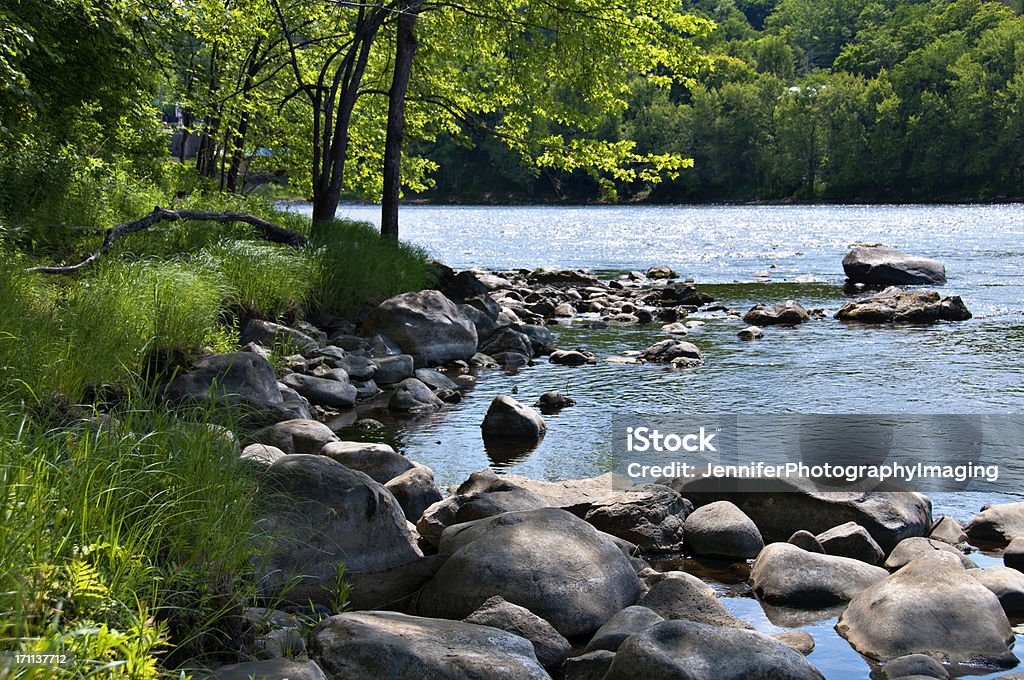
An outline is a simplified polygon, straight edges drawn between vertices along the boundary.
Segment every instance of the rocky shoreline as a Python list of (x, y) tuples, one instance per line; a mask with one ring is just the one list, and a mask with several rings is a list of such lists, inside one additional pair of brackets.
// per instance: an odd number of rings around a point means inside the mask
[[(171, 402), (225, 401), (242, 406), (255, 434), (239, 446), (240, 457), (259, 470), (264, 544), (258, 587), (272, 609), (250, 609), (252, 661), (207, 671), (212, 678), (549, 678), (568, 680), (638, 678), (823, 678), (807, 659), (815, 640), (800, 630), (765, 636), (724, 607), (713, 589), (689, 572), (652, 568), (660, 557), (686, 555), (750, 568), (749, 585), (760, 602), (802, 615), (843, 610), (836, 630), (886, 678), (951, 677), (968, 670), (1012, 668), (1013, 620), (1024, 614), (1024, 530), (1024, 503), (988, 507), (963, 528), (950, 517), (933, 518), (930, 500), (914, 492), (819, 492), (798, 488), (779, 494), (722, 494), (690, 488), (679, 478), (643, 485), (608, 474), (589, 479), (546, 482), (481, 470), (444, 494), (429, 468), (381, 444), (343, 441), (323, 422), (386, 390), (389, 410), (411, 414), (437, 411), (460, 400), (478, 369), (527, 366), (541, 359), (585, 370), (598, 359), (584, 348), (558, 348), (547, 325), (561, 320), (610, 325), (661, 324), (667, 338), (639, 353), (610, 358), (618, 363), (656, 363), (691, 371), (705, 361), (698, 347), (682, 339), (698, 321), (686, 321), (691, 311), (715, 309), (714, 300), (664, 266), (606, 282), (577, 271), (457, 272), (443, 267), (437, 289), (389, 298), (358, 321), (321, 329), (303, 323), (292, 328), (253, 319), (241, 330), (246, 351), (206, 357), (164, 387)], [(918, 323), (971, 318), (960, 298), (893, 288), (843, 307), (837, 318), (870, 323)], [(531, 407), (506, 394), (495, 398), (481, 426), (485, 440), (536, 442), (547, 430), (542, 413), (572, 405), (570, 399), (552, 391)], [(764, 326), (804, 324), (827, 313), (784, 300), (744, 312), (716, 308), (737, 325), (740, 340), (761, 339)], [(968, 557), (974, 545), (1006, 550), (1005, 567), (978, 568)], [(853, 281), (862, 285), (890, 285), (901, 260), (888, 255), (884, 281)], [(924, 266), (920, 257), (907, 259), (916, 276)], [(374, 428), (374, 420), (361, 419), (356, 427)]]

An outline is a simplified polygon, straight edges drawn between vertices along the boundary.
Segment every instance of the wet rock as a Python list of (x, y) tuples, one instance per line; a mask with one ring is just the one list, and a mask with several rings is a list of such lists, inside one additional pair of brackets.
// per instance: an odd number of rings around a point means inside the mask
[(378, 385), (389, 385), (398, 383), (414, 375), (414, 359), (408, 354), (396, 354), (370, 359), (376, 368), (374, 380)]
[(684, 619), (721, 627), (751, 628), (750, 624), (734, 616), (720, 601), (715, 591), (695, 576), (681, 571), (672, 571), (661, 574), (656, 573), (645, 578), (643, 583), (646, 591), (636, 604), (651, 610), (666, 619)]
[(441, 372), (431, 369), (422, 368), (415, 370), (414, 377), (426, 385), (435, 392), (447, 390), (458, 390), (458, 385)]
[(754, 565), (749, 578), (751, 586), (757, 596), (770, 604), (803, 608), (821, 608), (850, 600), (858, 593), (886, 578), (888, 574), (884, 569), (853, 559), (809, 552), (788, 543), (775, 543), (764, 547)]
[(553, 364), (572, 366), (579, 366), (596, 363), (596, 358), (592, 353), (575, 350), (554, 350), (548, 357), (549, 362)]
[(268, 321), (257, 319), (249, 319), (242, 328), (240, 335), (242, 344), (253, 342), (266, 347), (272, 347), (276, 345), (283, 345), (293, 347), (301, 351), (315, 348), (318, 344), (317, 340), (301, 331)]
[(760, 327), (752, 325), (738, 332), (737, 336), (740, 340), (747, 341), (751, 341), (760, 339), (764, 337), (764, 332)]
[(874, 247), (854, 247), (842, 262), (844, 271), (850, 282), (876, 286), (944, 284), (946, 280), (945, 268), (941, 263), (935, 260), (906, 254), (892, 250)]
[(418, 603), (419, 612), (424, 615), (458, 619), (466, 616), (495, 594), (524, 607), (551, 623), (564, 636), (580, 635), (594, 632), (617, 611), (634, 603), (639, 593), (639, 582), (629, 561), (612, 541), (585, 522), (564, 510), (546, 509), (507, 513), (493, 517), (450, 527), (442, 535), (438, 552), (451, 555), (433, 579), (422, 590)]
[(885, 557), (884, 552), (865, 529), (854, 522), (848, 522), (818, 535), (816, 539), (826, 554), (839, 556), (859, 560), (874, 565), (881, 563)]
[(836, 625), (836, 629), (857, 651), (871, 659), (885, 660), (908, 654), (923, 653), (945, 663), (962, 663), (996, 667), (1011, 667), (1018, 661), (1009, 649), (1014, 639), (1013, 632), (996, 596), (967, 573), (956, 555), (938, 550), (923, 555), (893, 574), (856, 595)]
[(384, 429), (384, 425), (380, 421), (370, 418), (360, 418), (355, 422), (354, 427), (359, 430), (365, 432), (378, 431)]
[(794, 630), (789, 630), (774, 634), (770, 637), (805, 656), (809, 655), (815, 648), (815, 641), (812, 635), (804, 631)]
[(300, 661), (281, 658), (261, 661), (254, 661), (222, 666), (209, 673), (199, 673), (196, 677), (211, 680), (250, 680), (254, 678), (261, 680), (329, 680), (321, 669), (314, 661)]
[(442, 495), (434, 479), (433, 471), (425, 465), (415, 464), (412, 468), (386, 482), (384, 487), (393, 494), (403, 510), (407, 519), (411, 522), (417, 522), (428, 507), (442, 500)]
[(542, 325), (520, 324), (513, 328), (527, 336), (530, 340), (534, 355), (540, 355), (545, 353), (554, 344), (554, 337), (551, 331)]
[(756, 557), (764, 546), (760, 532), (752, 520), (730, 501), (718, 501), (701, 507), (695, 510), (687, 517), (685, 525), (686, 542), (689, 548), (694, 554), (702, 556), (744, 560)]
[(694, 365), (699, 365), (703, 363), (702, 353), (696, 345), (675, 339), (668, 339), (656, 343), (642, 352), (639, 356), (640, 360), (653, 363), (669, 363), (679, 359)]
[(646, 273), (646, 277), (653, 280), (664, 279), (674, 279), (679, 278), (678, 273), (670, 267), (663, 265), (655, 265), (648, 269)]
[(389, 400), (388, 405), (389, 410), (407, 413), (427, 413), (437, 411), (443, 408), (444, 404), (424, 383), (414, 378), (407, 378), (396, 386)]
[(686, 324), (679, 322), (675, 322), (663, 326), (661, 330), (672, 335), (676, 335), (683, 336), (688, 335), (690, 329)]
[(894, 287), (890, 287), (878, 294), (867, 298), (846, 303), (836, 314), (836, 319), (869, 323), (931, 323), (939, 321), (961, 321), (969, 319), (973, 316), (958, 295), (940, 299), (939, 293), (923, 289), (913, 290), (904, 290)]
[(357, 389), (347, 382), (347, 374), (345, 381), (293, 373), (284, 377), (282, 382), (300, 394), (304, 398), (308, 399), (310, 403), (331, 408), (349, 408), (354, 405), (357, 397)]
[(660, 294), (660, 300), (663, 305), (668, 306), (684, 306), (696, 308), (707, 304), (714, 301), (713, 297), (705, 293), (699, 292), (692, 284), (684, 282), (669, 283), (663, 288)]
[(327, 347), (313, 352), (311, 356), (324, 358), (327, 364), (333, 368), (339, 368), (345, 371), (349, 378), (354, 381), (364, 382), (375, 379), (377, 366), (370, 358), (349, 353), (343, 350), (339, 352), (337, 347)]
[(568, 397), (557, 391), (550, 391), (542, 394), (534, 405), (540, 409), (544, 414), (556, 413), (562, 409), (576, 405), (576, 401), (572, 398)]
[(754, 631), (712, 626), (691, 621), (666, 621), (628, 639), (621, 645), (604, 680), (633, 680), (637, 678), (648, 680), (751, 680), (757, 678), (770, 678), (774, 680), (823, 680), (823, 676), (797, 652), (766, 635)]
[(530, 357), (524, 354), (517, 352), (503, 352), (493, 355), (493, 359), (497, 364), (506, 368), (519, 368), (530, 365)]
[(606, 650), (598, 650), (567, 659), (563, 676), (565, 680), (603, 680), (614, 658), (614, 653)]
[(527, 280), (531, 285), (572, 286), (593, 286), (599, 283), (598, 279), (580, 270), (555, 270), (544, 268), (537, 268), (528, 275)]
[(684, 533), (684, 522), (692, 509), (692, 505), (671, 488), (657, 484), (651, 484), (633, 487), (595, 502), (585, 516), (586, 521), (599, 530), (634, 543), (645, 553), (668, 551), (677, 551), (682, 548)]
[(412, 356), (417, 367), (440, 365), (459, 359), (469, 359), (476, 351), (478, 340), (475, 326), (455, 304), (438, 291), (428, 290), (397, 295), (383, 302), (362, 321), (363, 332), (383, 334), (395, 341), (405, 353)]
[(633, 605), (618, 612), (607, 621), (594, 635), (585, 648), (585, 652), (604, 650), (615, 652), (628, 637), (640, 633), (665, 620), (661, 615), (646, 607), (638, 605)]
[(302, 419), (294, 419), (281, 422), (263, 429), (255, 433), (254, 437), (258, 442), (274, 446), (288, 454), (319, 454), (325, 445), (339, 440), (332, 430), (324, 424), (314, 420)]
[(259, 524), (273, 539), (265, 549), (267, 563), (259, 583), (268, 596), (280, 595), (301, 605), (308, 605), (307, 600), (327, 604), (336, 588), (339, 562), (346, 565), (346, 578), (353, 572), (378, 572), (415, 560), (421, 556), (408, 530), (406, 519), (397, 501), (384, 487), (364, 474), (350, 469), (324, 456), (295, 454), (284, 457), (268, 468), (257, 505), (264, 510)]
[(809, 314), (800, 304), (792, 300), (772, 305), (757, 304), (742, 317), (745, 323), (761, 327), (771, 325), (796, 325), (809, 321)]
[(824, 554), (825, 550), (814, 535), (807, 531), (803, 530), (799, 530), (790, 537), (787, 542), (809, 552)]
[(938, 680), (945, 680), (950, 677), (948, 672), (943, 665), (934, 659), (924, 654), (910, 654), (890, 660), (881, 668), (884, 680), (912, 679), (917, 680), (924, 678), (934, 678)]
[(402, 678), (480, 680), (551, 680), (536, 659), (532, 643), (524, 638), (495, 628), (462, 622), (418, 617), (389, 612), (362, 612), (337, 615), (320, 623), (311, 635), (310, 652), (333, 680), (365, 680), (369, 678), (394, 678), (399, 668)]
[(967, 542), (969, 539), (962, 526), (956, 519), (944, 515), (935, 523), (929, 536), (930, 538), (954, 545)]
[(1024, 574), (1016, 569), (1003, 566), (994, 566), (981, 569), (969, 569), (967, 573), (996, 595), (1007, 616), (1015, 619), (1024, 617)]
[(992, 504), (984, 506), (981, 512), (970, 521), (965, 530), (971, 541), (983, 545), (990, 545), (999, 547), (1006, 546), (1016, 537), (1024, 537), (1024, 501), (1004, 504)]
[(494, 398), (481, 425), (483, 436), (487, 438), (539, 440), (544, 436), (547, 426), (541, 415), (529, 407), (510, 397), (502, 395)]
[(476, 610), (463, 620), (468, 623), (500, 629), (526, 639), (532, 643), (538, 660), (542, 666), (549, 668), (560, 666), (567, 658), (571, 650), (571, 644), (546, 621), (525, 608), (508, 602), (498, 596), (489, 599)]
[(480, 345), (479, 351), (493, 357), (499, 354), (512, 352), (526, 356), (528, 359), (534, 356), (533, 346), (529, 337), (525, 334), (512, 328), (502, 328), (494, 333), (488, 340)]
[(345, 441), (336, 441), (324, 445), (320, 453), (351, 469), (363, 472), (379, 483), (383, 484), (413, 468), (413, 462), (397, 452), (388, 444)]
[(892, 551), (883, 566), (891, 571), (899, 569), (923, 554), (938, 551), (944, 552), (955, 555), (961, 562), (963, 568), (973, 568), (977, 566), (958, 549), (946, 543), (922, 537), (913, 537), (901, 541)]

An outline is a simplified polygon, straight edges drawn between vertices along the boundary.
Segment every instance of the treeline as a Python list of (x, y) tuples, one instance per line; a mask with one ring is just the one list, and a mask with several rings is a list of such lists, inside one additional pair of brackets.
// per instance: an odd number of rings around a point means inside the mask
[(600, 182), (583, 172), (568, 174), (527, 167), (493, 141), (479, 137), (474, 147), (444, 139), (426, 152), (440, 167), (436, 188), (423, 195), (436, 200), (595, 200), (612, 197), (668, 202), (801, 199), (875, 201), (994, 199), (1024, 196), (1024, 23), (1019, 6), (973, 0), (691, 0), (688, 11), (715, 21), (718, 29), (698, 41), (708, 60), (692, 83), (661, 90), (645, 82), (633, 83), (627, 112), (607, 118), (596, 133), (605, 140), (635, 139), (638, 153), (670, 152), (693, 158), (696, 166), (658, 185)]

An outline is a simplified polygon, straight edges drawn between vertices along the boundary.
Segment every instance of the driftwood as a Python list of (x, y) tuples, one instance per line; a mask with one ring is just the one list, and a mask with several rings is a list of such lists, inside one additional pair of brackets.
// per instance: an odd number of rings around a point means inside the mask
[(247, 223), (261, 230), (268, 241), (290, 245), (296, 247), (304, 245), (307, 241), (306, 235), (280, 227), (272, 223), (250, 214), (237, 212), (214, 212), (199, 210), (172, 210), (156, 207), (151, 213), (140, 219), (103, 230), (105, 234), (103, 242), (99, 249), (78, 264), (63, 266), (39, 266), (30, 268), (26, 271), (50, 274), (59, 274), (75, 272), (89, 265), (108, 252), (114, 243), (124, 235), (146, 230), (162, 221), (172, 221), (185, 220)]

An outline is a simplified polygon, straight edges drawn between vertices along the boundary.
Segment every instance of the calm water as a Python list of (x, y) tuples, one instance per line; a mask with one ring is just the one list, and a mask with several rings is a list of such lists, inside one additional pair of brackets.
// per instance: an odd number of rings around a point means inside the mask
[[(661, 413), (707, 411), (762, 413), (1024, 413), (1024, 206), (571, 207), (407, 207), (402, 209), (402, 235), (455, 268), (481, 267), (498, 270), (539, 267), (584, 268), (606, 279), (656, 264), (668, 264), (728, 307), (743, 311), (756, 303), (795, 299), (808, 308), (837, 309), (845, 300), (841, 261), (852, 243), (879, 244), (943, 260), (949, 280), (942, 293), (961, 295), (975, 316), (965, 323), (903, 328), (847, 326), (828, 317), (793, 329), (768, 328), (762, 342), (742, 343), (734, 336), (743, 323), (724, 320), (721, 314), (696, 314), (707, 324), (687, 337), (704, 351), (706, 366), (681, 372), (654, 366), (599, 365), (574, 368), (552, 366), (543, 360), (519, 372), (483, 371), (463, 403), (438, 414), (401, 422), (378, 410), (370, 414), (393, 425), (383, 438), (434, 469), (441, 486), (458, 483), (472, 472), (492, 465), (536, 478), (557, 480), (606, 472), (614, 413)], [(575, 398), (579, 405), (547, 418), (548, 434), (536, 449), (518, 457), (485, 450), (478, 427), (492, 397), (515, 389), (519, 400), (531, 404), (542, 392), (556, 388)], [(592, 329), (578, 322), (555, 328), (558, 346), (586, 348), (604, 357), (642, 349), (667, 336), (657, 327)], [(831, 628), (833, 620), (804, 625), (819, 641), (811, 660), (831, 679), (867, 678), (871, 669)], [(966, 521), (986, 502), (1020, 499), (1024, 489), (1009, 483), (1003, 494), (932, 494), (936, 511)], [(727, 585), (722, 588), (735, 612), (765, 630), (778, 630), (741, 586)], [(343, 205), (338, 216), (378, 222), (377, 207)]]

